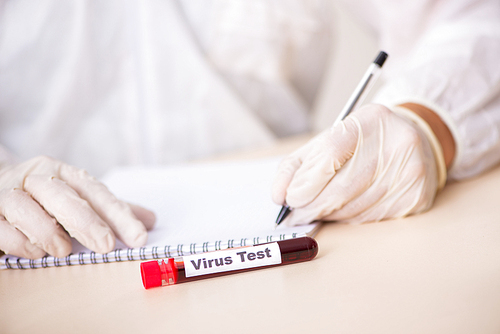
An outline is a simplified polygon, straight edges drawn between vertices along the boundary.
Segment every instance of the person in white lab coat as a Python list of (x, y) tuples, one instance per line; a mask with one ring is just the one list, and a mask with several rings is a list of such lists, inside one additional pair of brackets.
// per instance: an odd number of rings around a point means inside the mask
[[(99, 176), (113, 166), (128, 164), (162, 164), (202, 157), (229, 150), (267, 144), (280, 137), (309, 131), (309, 116), (322, 80), (331, 43), (330, 27), (334, 24), (327, 4), (321, 1), (139, 1), (71, 2), (46, 0), (33, 3), (5, 1), (0, 4), (0, 208), (0, 250), (33, 259), (44, 255), (65, 256), (72, 250), (68, 234), (99, 253), (112, 250), (116, 236), (132, 247), (146, 243), (147, 230), (155, 222), (153, 213), (117, 200), (105, 187), (79, 167)], [(447, 178), (458, 179), (475, 175), (495, 165), (499, 161), (500, 69), (496, 64), (500, 51), (500, 4), (496, 1), (416, 1), (404, 5), (394, 1), (362, 0), (344, 3), (376, 33), (381, 47), (392, 57), (385, 70), (385, 84), (374, 101), (378, 105), (369, 105), (353, 113), (336, 129), (328, 129), (282, 162), (273, 191), (274, 201), (295, 207), (286, 224), (302, 224), (318, 218), (358, 222), (409, 215), (428, 209)]]

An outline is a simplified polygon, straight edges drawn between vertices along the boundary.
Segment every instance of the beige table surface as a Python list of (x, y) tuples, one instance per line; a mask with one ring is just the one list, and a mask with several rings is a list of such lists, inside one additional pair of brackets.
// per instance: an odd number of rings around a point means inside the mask
[[(0, 270), (0, 333), (311, 333), (500, 333), (500, 169), (496, 169), (476, 179), (448, 185), (438, 198), (433, 209), (425, 214), (400, 220), (352, 226), (328, 223), (317, 234), (320, 251), (318, 257), (310, 262), (255, 271), (167, 287), (146, 290), (142, 287), (138, 262), (117, 263), (27, 270)], [(297, 143), (293, 142), (274, 150), (267, 150), (245, 156), (256, 156), (287, 151)]]

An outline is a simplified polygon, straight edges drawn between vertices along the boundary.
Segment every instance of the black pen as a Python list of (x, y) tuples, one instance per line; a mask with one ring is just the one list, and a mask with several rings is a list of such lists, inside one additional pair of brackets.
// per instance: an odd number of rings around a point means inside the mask
[[(380, 51), (375, 60), (371, 63), (360, 82), (349, 99), (341, 112), (338, 116), (333, 125), (333, 128), (346, 117), (355, 109), (357, 105), (361, 104), (366, 94), (373, 85), (378, 77), (381, 69), (388, 56), (387, 52)], [(282, 206), (277, 218), (275, 228), (288, 216), (292, 209), (286, 204)]]

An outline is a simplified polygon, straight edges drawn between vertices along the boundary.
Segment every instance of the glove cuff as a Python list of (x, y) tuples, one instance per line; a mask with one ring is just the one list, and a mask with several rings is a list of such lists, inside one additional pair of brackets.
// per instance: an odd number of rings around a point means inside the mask
[(425, 120), (411, 110), (402, 106), (396, 106), (391, 109), (394, 113), (404, 118), (409, 120), (418, 126), (422, 131), (428, 140), (432, 150), (436, 162), (438, 182), (438, 186), (437, 191), (439, 191), (443, 188), (446, 183), (447, 177), (447, 170), (445, 161), (444, 156), (443, 149), (438, 139), (429, 125)]

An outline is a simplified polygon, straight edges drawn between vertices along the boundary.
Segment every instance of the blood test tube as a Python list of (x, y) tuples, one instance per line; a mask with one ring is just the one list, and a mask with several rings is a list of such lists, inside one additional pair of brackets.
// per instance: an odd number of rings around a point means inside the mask
[(231, 248), (225, 250), (203, 253), (181, 257), (164, 259), (143, 262), (140, 264), (143, 284), (146, 289), (159, 286), (170, 285), (187, 282), (268, 267), (290, 264), (311, 260), (318, 254), (318, 243), (311, 237), (300, 237), (291, 239), (245, 247)]

